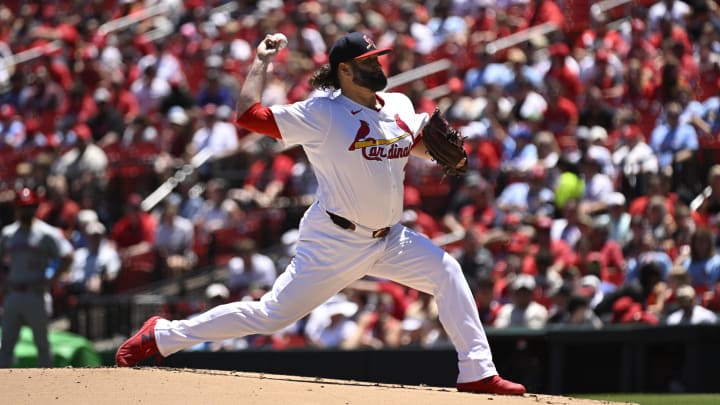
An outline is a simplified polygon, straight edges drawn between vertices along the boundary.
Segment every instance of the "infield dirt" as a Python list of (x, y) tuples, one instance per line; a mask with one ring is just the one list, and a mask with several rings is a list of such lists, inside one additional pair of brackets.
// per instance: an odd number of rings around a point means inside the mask
[(467, 405), (471, 404), (514, 405), (546, 404), (551, 405), (594, 405), (618, 403), (558, 396), (527, 394), (522, 397), (514, 397), (460, 393), (450, 388), (392, 385), (361, 382), (252, 373), (204, 370), (161, 368), (63, 368), (59, 369), (12, 369), (0, 370), (1, 404), (175, 404), (316, 405)]

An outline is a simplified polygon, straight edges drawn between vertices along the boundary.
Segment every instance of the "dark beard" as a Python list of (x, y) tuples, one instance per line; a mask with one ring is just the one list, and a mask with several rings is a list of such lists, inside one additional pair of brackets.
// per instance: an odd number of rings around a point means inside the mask
[(353, 72), (353, 82), (359, 86), (364, 87), (374, 92), (383, 91), (387, 85), (387, 78), (382, 70), (374, 71), (366, 71), (359, 68), (352, 64), (351, 65)]

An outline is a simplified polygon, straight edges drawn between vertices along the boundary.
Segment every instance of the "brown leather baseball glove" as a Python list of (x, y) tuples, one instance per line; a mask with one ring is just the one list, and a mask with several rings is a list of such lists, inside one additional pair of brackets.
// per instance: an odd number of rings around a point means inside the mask
[(463, 147), (464, 142), (464, 138), (456, 129), (452, 127), (436, 108), (433, 114), (423, 129), (423, 133), (422, 138), (428, 152), (434, 161), (444, 169), (446, 175), (461, 176), (467, 171), (467, 154)]

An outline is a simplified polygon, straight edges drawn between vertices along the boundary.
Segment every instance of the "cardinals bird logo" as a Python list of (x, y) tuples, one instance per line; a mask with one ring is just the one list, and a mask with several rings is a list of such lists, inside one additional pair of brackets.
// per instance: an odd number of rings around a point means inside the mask
[[(403, 134), (390, 139), (377, 139), (370, 137), (370, 126), (365, 120), (360, 120), (360, 126), (357, 132), (353, 143), (349, 146), (348, 151), (353, 151), (361, 148), (363, 156), (367, 160), (380, 161), (384, 158), (393, 159), (408, 156), (412, 145), (401, 147), (397, 142), (411, 135), (409, 131), (404, 131), (407, 127), (403, 122)], [(388, 151), (387, 145), (391, 145)]]

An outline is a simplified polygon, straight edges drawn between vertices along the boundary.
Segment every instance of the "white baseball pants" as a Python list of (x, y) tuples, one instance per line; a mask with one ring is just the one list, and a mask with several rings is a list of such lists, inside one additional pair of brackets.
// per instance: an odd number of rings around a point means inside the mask
[(492, 358), (491, 352), (473, 297), (457, 261), (425, 237), (399, 224), (394, 225), (386, 238), (374, 239), (341, 228), (334, 224), (318, 204), (312, 204), (301, 221), (297, 253), (293, 261), (277, 279), (272, 289), (258, 301), (235, 302), (219, 306), (189, 320), (159, 320), (155, 328), (156, 343), (161, 354), (166, 356), (199, 343), (257, 334), (270, 334), (301, 318), (352, 282), (367, 275), (385, 278), (436, 296), (440, 320), (458, 352), (459, 368), (458, 383), (473, 381), (497, 374)]

